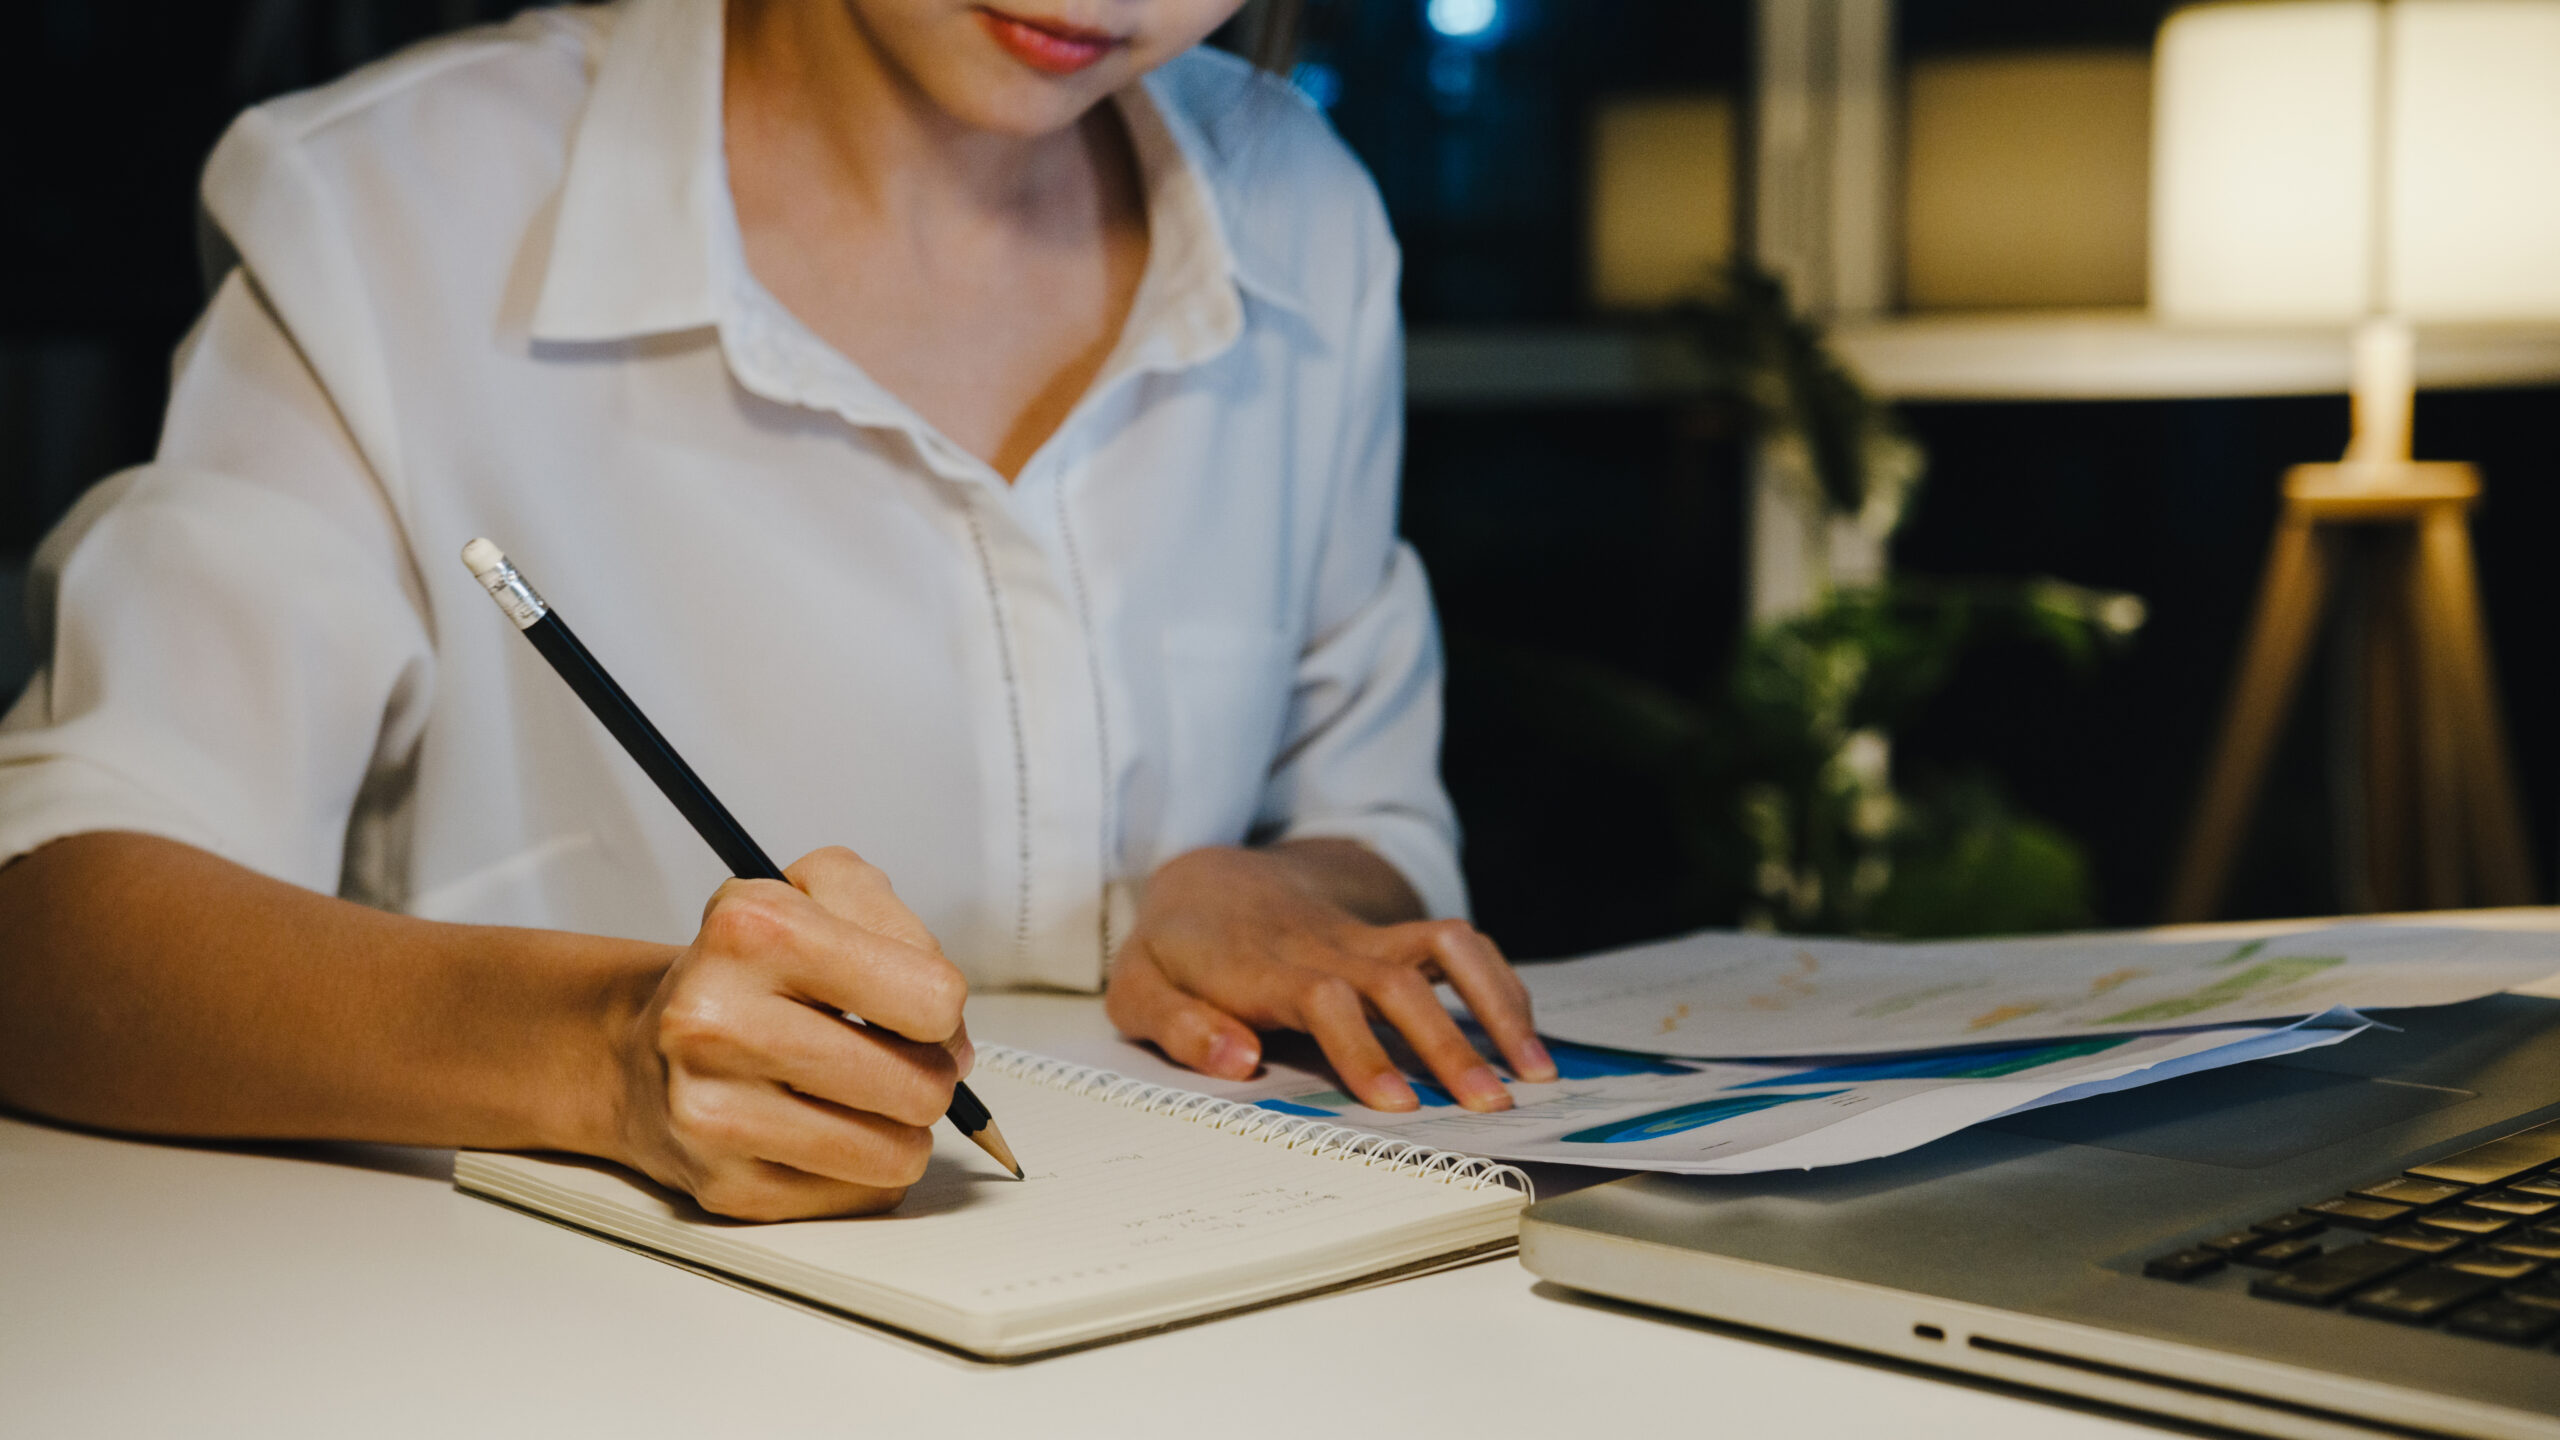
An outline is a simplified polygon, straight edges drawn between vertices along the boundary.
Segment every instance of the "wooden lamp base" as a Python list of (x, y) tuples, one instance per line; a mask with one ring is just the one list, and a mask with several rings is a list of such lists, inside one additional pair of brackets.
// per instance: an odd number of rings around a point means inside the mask
[(2362, 710), (2362, 791), (2360, 855), (2348, 856), (2350, 901), (2378, 910), (2532, 903), (2534, 876), (2480, 611), (2467, 517), (2481, 490), (2475, 468), (2463, 463), (2354, 459), (2293, 467), (2286, 475), (2283, 507), (2229, 704), (2165, 908), (2170, 922), (2209, 920), (2220, 903), (2271, 752), (2286, 720), (2335, 583), (2349, 526), (2361, 529), (2373, 561), (2355, 663)]

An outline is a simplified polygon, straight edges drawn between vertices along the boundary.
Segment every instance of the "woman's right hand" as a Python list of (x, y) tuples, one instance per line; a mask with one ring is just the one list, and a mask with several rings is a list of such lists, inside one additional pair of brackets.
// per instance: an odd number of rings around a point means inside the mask
[(790, 883), (731, 879), (708, 902), (696, 941), (678, 953), (613, 1045), (619, 1082), (619, 1158), (720, 1214), (754, 1221), (875, 1212), (894, 1207), (927, 1167), (931, 1134), (973, 1058), (962, 1019), (967, 983), (880, 871), (842, 847), (814, 851), (786, 869)]

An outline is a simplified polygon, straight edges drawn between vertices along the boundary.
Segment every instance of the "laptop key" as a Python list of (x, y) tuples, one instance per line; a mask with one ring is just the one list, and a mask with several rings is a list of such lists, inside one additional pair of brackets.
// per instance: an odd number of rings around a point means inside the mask
[(2547, 1267), (2548, 1261), (2535, 1257), (2510, 1253), (2496, 1249), (2489, 1249), (2460, 1256), (2446, 1262), (2447, 1268), (2492, 1278), (2504, 1283), (2526, 1279)]
[(2520, 1255), (2533, 1255), (2545, 1260), (2560, 1260), (2560, 1235), (2548, 1230), (2512, 1230), (2497, 1238), (2497, 1247), (2502, 1250), (2512, 1250)]
[(2252, 1295), (2311, 1305), (2327, 1305), (2359, 1288), (2422, 1264), (2425, 1257), (2412, 1251), (2388, 1245), (2362, 1244), (2328, 1253), (2250, 1282)]
[(2470, 1207), (2525, 1218), (2542, 1216), (2554, 1210), (2560, 1210), (2560, 1197), (2538, 1195), (2510, 1188), (2472, 1196), (2466, 1203)]
[(2182, 1281), (2223, 1269), (2225, 1262), (2223, 1257), (2203, 1248), (2187, 1248), (2151, 1259), (2144, 1264), (2143, 1273), (2150, 1277)]
[(2560, 1122), (2549, 1122), (2424, 1164), (2406, 1167), (2409, 1175), (2464, 1185), (2479, 1186), (2500, 1184), (2560, 1160)]
[(2355, 1188), (2350, 1194), (2391, 1203), (2423, 1207), (2446, 1203), (2468, 1194), (2472, 1187), (2436, 1180), (2403, 1175)]
[(2560, 1281), (2549, 1275), (2512, 1286), (2505, 1292), (2508, 1299), (2542, 1308), (2560, 1312)]
[(2368, 1231), (2379, 1230), (2404, 1218), (2413, 1212), (2410, 1206), (2346, 1195), (2318, 1202), (2304, 1208), (2331, 1223)]
[(2522, 1345), (2536, 1344), (2560, 1326), (2560, 1311), (2517, 1302), (2509, 1299), (2491, 1299), (2456, 1313), (2446, 1324), (2450, 1332)]
[(2459, 1233), (2419, 1229), (2411, 1227), (2384, 1233), (2376, 1237), (2375, 1243), (2395, 1246), (2431, 1256), (2441, 1256), (2463, 1249), (2471, 1243), (2470, 1238)]
[(2324, 1217), (2305, 1211), (2297, 1210), (2253, 1224), (2250, 1228), (2266, 1235), (2279, 1237), (2317, 1234), (2326, 1228), (2328, 1222)]
[(2509, 1182), (2508, 1189), (2560, 1199), (2560, 1174), (2544, 1172)]
[(2245, 1230), (2203, 1240), (2198, 1247), (2229, 1258), (2235, 1258), (2268, 1242), (2270, 1237), (2253, 1231)]
[(2228, 1257), (2235, 1263), (2263, 1269), (2282, 1269), (2323, 1253), (2322, 1246), (2317, 1238), (2308, 1236), (2292, 1236), (2273, 1239), (2254, 1249), (2232, 1253)]
[(2498, 1289), (2497, 1279), (2434, 1266), (2392, 1277), (2355, 1293), (2347, 1300), (2348, 1311), (2411, 1324), (2427, 1324)]
[(2517, 1217), (2463, 1205), (2418, 1216), (2417, 1226), (2453, 1232), (2474, 1237), (2483, 1237), (2500, 1233), (2517, 1225)]

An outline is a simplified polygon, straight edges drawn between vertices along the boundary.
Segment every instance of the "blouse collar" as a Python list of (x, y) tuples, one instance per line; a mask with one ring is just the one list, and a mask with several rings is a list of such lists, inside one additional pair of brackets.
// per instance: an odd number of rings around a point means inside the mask
[[(530, 332), (537, 341), (602, 342), (717, 327), (742, 382), (775, 398), (837, 410), (868, 424), (903, 410), (774, 303), (746, 267), (728, 187), (722, 139), (722, 0), (624, 0), (608, 36), (570, 152)], [(1220, 194), (1214, 153), (1195, 122), (1163, 97), (1153, 76), (1115, 96), (1131, 135), (1148, 214), (1151, 252), (1118, 348), (1094, 387), (1130, 371), (1184, 368), (1216, 357), (1244, 328), (1243, 294), (1302, 313), (1306, 302), (1272, 267), (1245, 260), (1230, 241), (1235, 198)]]

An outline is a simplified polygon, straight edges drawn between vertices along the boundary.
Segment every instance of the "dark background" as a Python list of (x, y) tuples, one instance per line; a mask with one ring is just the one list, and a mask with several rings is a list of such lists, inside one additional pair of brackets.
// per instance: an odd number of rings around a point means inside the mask
[[(1464, 818), (1481, 921), (1523, 957), (1569, 952), (1733, 918), (1689, 909), (1660, 784), (1526, 727), (1471, 657), (1482, 644), (1532, 646), (1606, 661), (1696, 695), (1716, 683), (1741, 620), (1742, 453), (1732, 416), (1709, 404), (1632, 404), (1413, 414), (1404, 526), (1431, 566), (1454, 647), (1447, 774)], [(2024, 649), (1975, 652), (1945, 696), (1899, 740), (1899, 765), (1991, 769), (2024, 806), (2073, 832), (2091, 852), (2103, 920), (2129, 925), (2153, 919), (2273, 521), (2281, 467), (2336, 454), (2346, 434), (2342, 397), (2149, 402), (1917, 405), (1904, 418), (1931, 453), (1931, 476), (1894, 553), (1905, 572), (1952, 575), (2050, 575), (2144, 595), (2153, 618), (2127, 651), (2088, 675)], [(515, 8), (496, 0), (23, 0), (0, 15), (0, 326), (0, 603), (13, 604), (27, 551), (87, 483), (151, 453), (170, 350), (204, 296), (195, 252), (194, 177), (219, 130), (246, 103), (329, 77), (414, 39)], [(1584, 118), (1595, 95), (1740, 86), (1749, 69), (1747, 7), (1733, 0), (1504, 0), (1495, 30), (1463, 46), (1431, 34), (1421, 0), (1314, 0), (1299, 77), (1376, 174), (1407, 250), (1406, 315), (1416, 326), (1593, 322), (1581, 289)], [(2475, 540), (2538, 853), (2550, 857), (2560, 784), (2549, 745), (2560, 703), (2546, 658), (2548, 540), (2560, 512), (2545, 429), (2560, 391), (2537, 389), (2423, 395), (2418, 452), (2480, 463), (2491, 491)], [(2324, 677), (2314, 674), (2270, 788), (2230, 908), (2242, 915), (2305, 914), (2336, 907), (2324, 779)], [(2128, 0), (1904, 0), (1901, 39), (1907, 54), (2059, 43), (2145, 45), (2165, 6)], [(29, 664), (25, 636), (0, 623), (0, 688), (15, 691)]]

